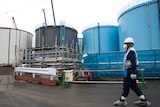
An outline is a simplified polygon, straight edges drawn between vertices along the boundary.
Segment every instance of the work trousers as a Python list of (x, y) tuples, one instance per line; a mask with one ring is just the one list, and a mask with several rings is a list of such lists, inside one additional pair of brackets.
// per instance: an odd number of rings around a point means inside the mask
[(143, 95), (143, 94), (140, 88), (137, 86), (136, 79), (134, 79), (134, 80), (128, 77), (126, 77), (125, 79), (124, 77), (123, 86), (123, 91), (122, 96), (127, 97), (129, 93), (130, 89), (130, 88), (135, 92), (137, 96), (139, 96)]

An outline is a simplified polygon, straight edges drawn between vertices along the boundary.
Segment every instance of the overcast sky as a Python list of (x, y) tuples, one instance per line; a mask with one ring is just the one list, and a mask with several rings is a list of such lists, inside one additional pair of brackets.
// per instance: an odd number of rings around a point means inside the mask
[[(82, 37), (82, 30), (85, 26), (96, 23), (101, 22), (117, 22), (117, 15), (120, 10), (121, 9), (133, 0), (53, 0), (54, 11), (56, 20), (57, 23), (62, 21), (68, 24), (77, 28), (78, 32), (78, 37)], [(12, 16), (14, 17), (18, 28), (32, 33), (33, 34), (35, 34), (35, 30), (36, 26), (44, 22), (44, 16), (42, 10), (43, 8), (45, 11), (47, 22), (53, 23), (53, 17), (51, 4), (51, 0), (1, 0), (0, 7), (0, 27), (12, 27)]]

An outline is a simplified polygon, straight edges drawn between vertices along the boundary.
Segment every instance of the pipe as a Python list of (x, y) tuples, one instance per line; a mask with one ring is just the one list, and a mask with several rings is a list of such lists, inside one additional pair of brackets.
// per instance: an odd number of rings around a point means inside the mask
[(159, 30), (160, 28), (160, 0), (157, 0), (159, 13)]
[(148, 34), (150, 42), (150, 49), (152, 49), (152, 40), (151, 29), (150, 18), (150, 14), (149, 3), (146, 4), (147, 13), (148, 17), (147, 16), (148, 20)]
[(98, 42), (99, 54), (100, 52), (100, 33), (99, 22), (98, 24)]
[(10, 48), (11, 36), (11, 29), (9, 29), (9, 37), (8, 50), (8, 64), (9, 66), (10, 58)]
[(159, 12), (159, 18), (160, 16), (160, 0), (158, 0), (158, 4)]
[(17, 28), (16, 30), (16, 34), (15, 47), (15, 65), (17, 65), (17, 54), (16, 56), (17, 50)]

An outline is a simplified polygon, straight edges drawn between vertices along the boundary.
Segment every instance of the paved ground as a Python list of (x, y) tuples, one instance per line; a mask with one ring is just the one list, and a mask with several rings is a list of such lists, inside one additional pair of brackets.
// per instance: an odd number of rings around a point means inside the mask
[(13, 75), (13, 72), (14, 68), (12, 67), (7, 67), (9, 66), (4, 67), (0, 66), (0, 75)]
[[(28, 83), (21, 81), (15, 81), (12, 75), (0, 75), (1, 84), (0, 85), (0, 107), (114, 107), (113, 102), (117, 100), (120, 96), (122, 91), (122, 84), (71, 84), (70, 87), (66, 88), (60, 85), (58, 86), (47, 86), (39, 84)], [(143, 91), (151, 102), (152, 103), (151, 107), (159, 107), (160, 101), (159, 103), (160, 95), (160, 80), (148, 80), (146, 85), (146, 89), (144, 90)], [(138, 98), (131, 90), (129, 96), (127, 100), (129, 104), (128, 103), (127, 107), (137, 107), (132, 103), (136, 100), (138, 100)]]

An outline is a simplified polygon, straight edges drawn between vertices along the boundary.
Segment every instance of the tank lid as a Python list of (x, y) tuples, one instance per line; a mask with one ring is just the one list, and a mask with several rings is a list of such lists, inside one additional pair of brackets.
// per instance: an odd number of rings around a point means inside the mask
[[(59, 26), (64, 25), (66, 27), (74, 29), (77, 31), (77, 27), (76, 27), (73, 25), (62, 21), (60, 22), (56, 22), (56, 26)], [(35, 28), (35, 30), (45, 26), (45, 23), (42, 23), (38, 24)], [(47, 26), (55, 26), (53, 22), (47, 22)]]
[(114, 22), (97, 22), (99, 23), (95, 23), (87, 25), (81, 30), (84, 31), (90, 28), (92, 28), (98, 26), (113, 26), (118, 27), (118, 24)]

